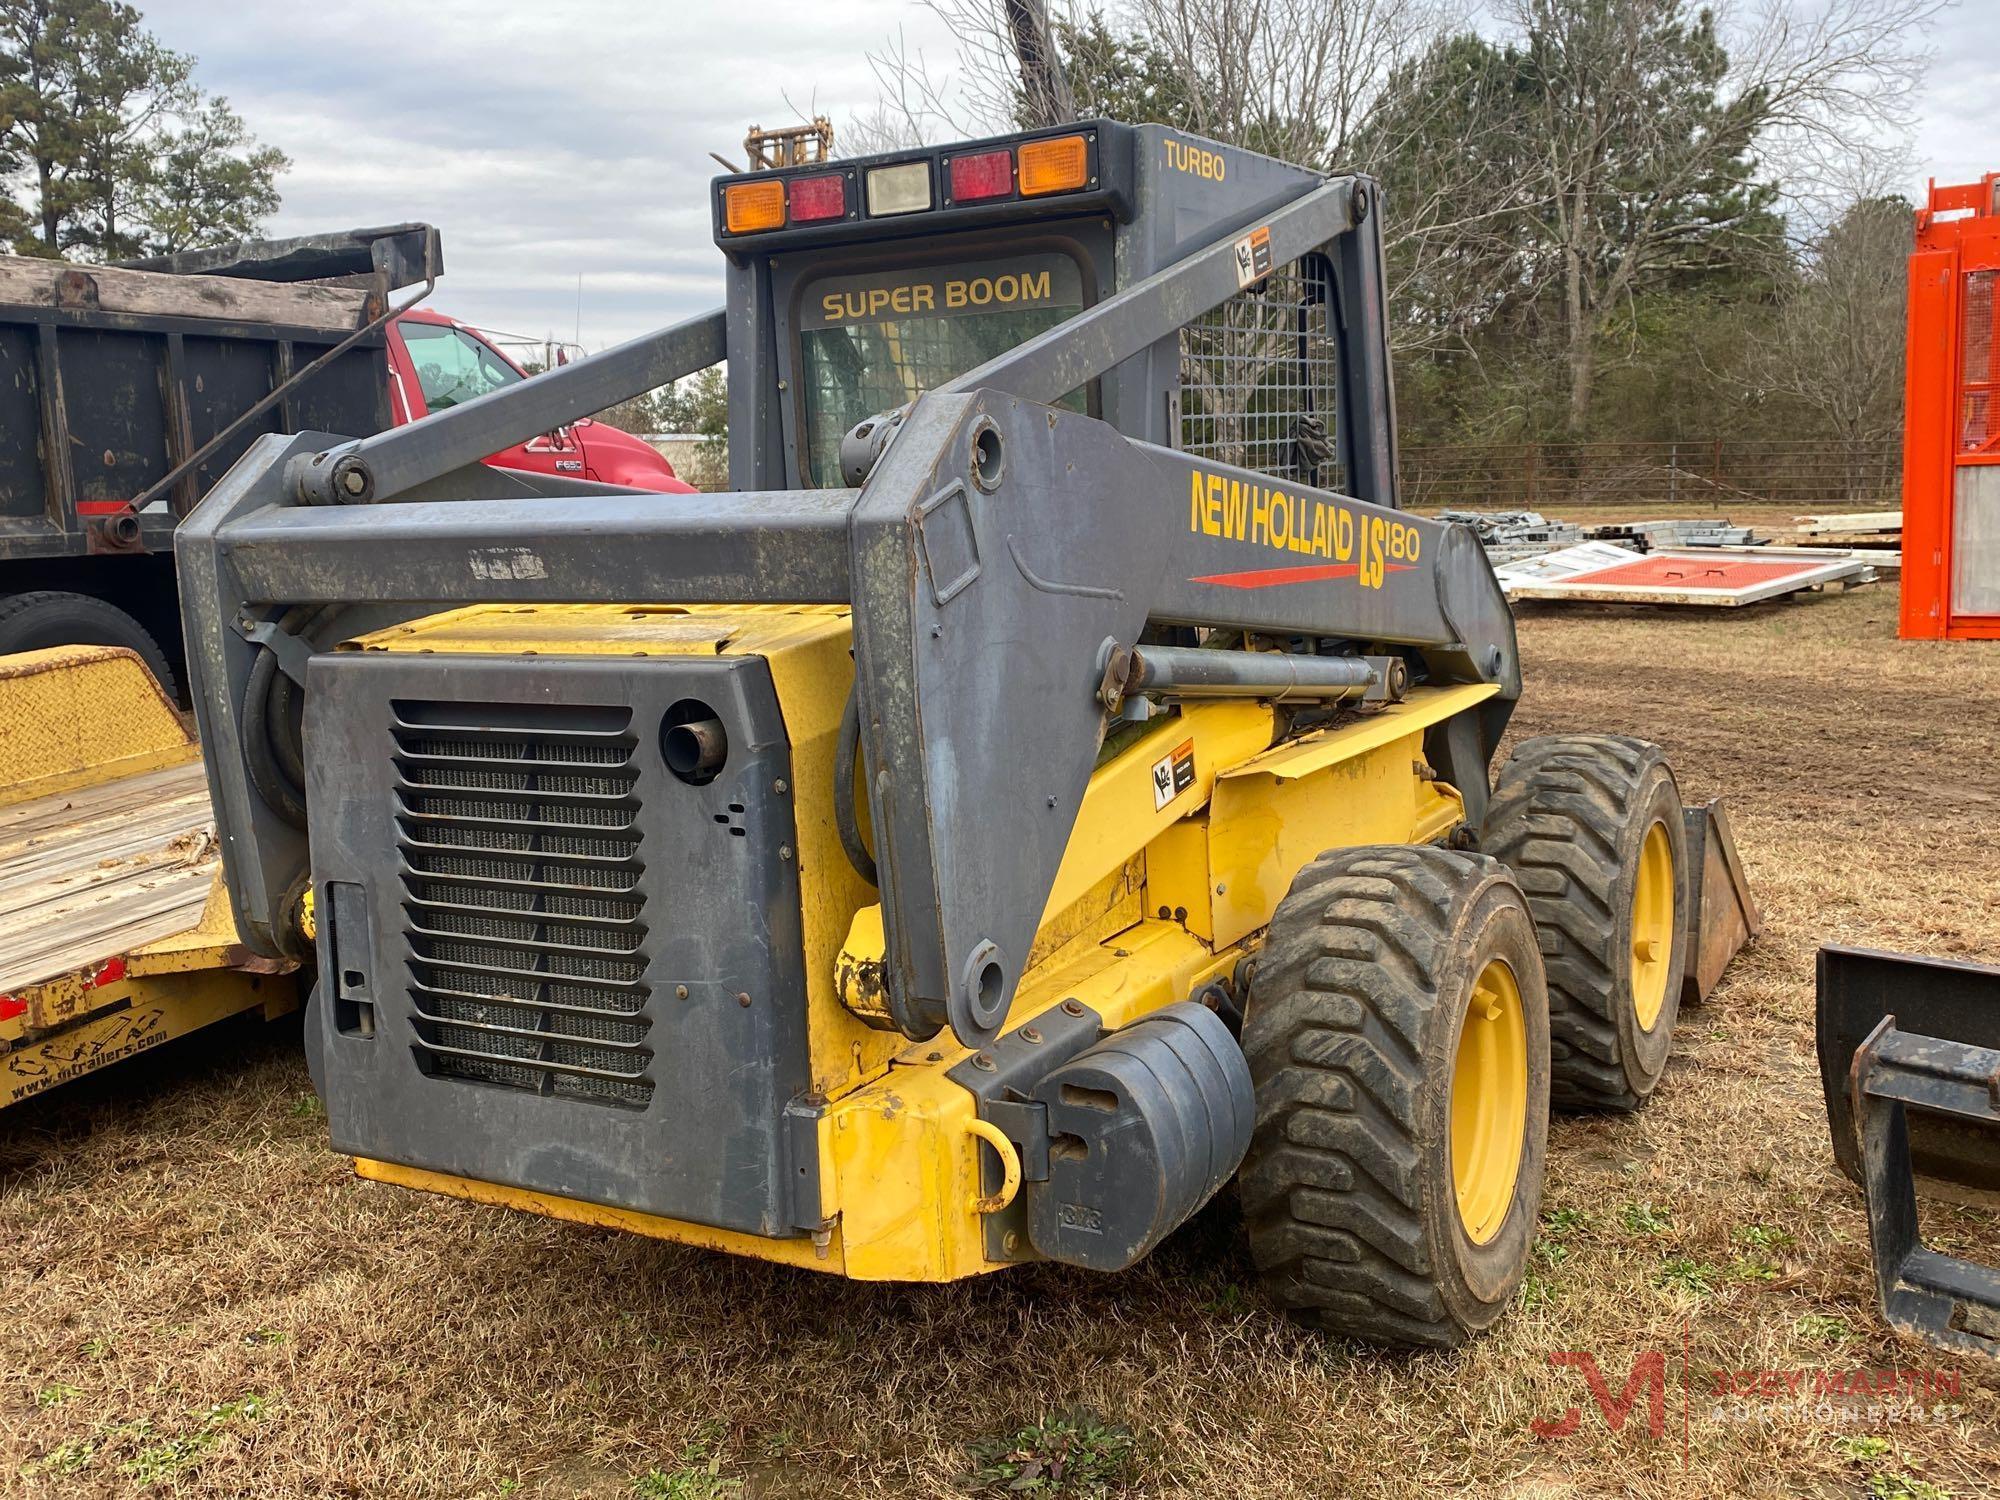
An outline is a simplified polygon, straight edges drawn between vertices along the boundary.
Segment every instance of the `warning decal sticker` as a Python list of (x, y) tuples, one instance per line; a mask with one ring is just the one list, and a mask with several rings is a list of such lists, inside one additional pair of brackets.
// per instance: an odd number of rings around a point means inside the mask
[(1152, 777), (1156, 811), (1162, 810), (1178, 795), (1193, 786), (1195, 779), (1194, 745), (1191, 739), (1184, 742), (1152, 766)]
[(1268, 276), (1274, 267), (1269, 226), (1261, 226), (1236, 241), (1233, 248), (1235, 265), (1239, 289), (1246, 288)]

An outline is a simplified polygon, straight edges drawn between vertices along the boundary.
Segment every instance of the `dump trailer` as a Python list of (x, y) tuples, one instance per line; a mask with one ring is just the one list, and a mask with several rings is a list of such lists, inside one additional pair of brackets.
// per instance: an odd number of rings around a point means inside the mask
[(143, 658), (128, 648), (90, 645), (0, 655), (0, 887), (0, 1110), (228, 1017), (254, 1011), (270, 1018), (297, 1007), (296, 961), (257, 954), (239, 943), (222, 883), (205, 776), (190, 732)]
[[(336, 1144), (365, 1177), (870, 1280), (943, 1281), (1045, 1258), (1109, 1271), (1135, 1263), (1233, 1179), (1273, 1299), (1317, 1325), (1397, 1343), (1451, 1344), (1494, 1321), (1519, 1285), (1537, 1219), (1549, 1103), (1631, 1110), (1659, 1083), (1704, 918), (1677, 782), (1658, 746), (1607, 734), (1529, 739), (1489, 770), (1522, 681), (1510, 613), (1474, 535), (1399, 509), (1377, 188), (1156, 127), (1095, 123), (716, 180), (711, 205), (728, 276), (726, 307), (395, 433), (264, 437), (183, 526), (178, 541), (191, 659), (226, 874), (245, 943), (270, 957), (315, 953), (307, 1053)], [(666, 498), (543, 476), (501, 493), (481, 454), (727, 358), (732, 493)]]

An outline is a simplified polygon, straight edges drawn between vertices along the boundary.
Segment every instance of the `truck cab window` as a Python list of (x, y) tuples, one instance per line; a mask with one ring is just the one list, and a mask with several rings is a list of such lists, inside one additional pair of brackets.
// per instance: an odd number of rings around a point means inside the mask
[(523, 379), (523, 375), (484, 343), (451, 326), (406, 320), (398, 324), (428, 410), (433, 414)]

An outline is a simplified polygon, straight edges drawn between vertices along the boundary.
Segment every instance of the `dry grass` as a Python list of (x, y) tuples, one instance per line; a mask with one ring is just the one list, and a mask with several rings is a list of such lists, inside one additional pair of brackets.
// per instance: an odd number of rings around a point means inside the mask
[[(1902, 1476), (1962, 1497), (2000, 1492), (1995, 1373), (1890, 1341), (1876, 1316), (1858, 1198), (1831, 1165), (1811, 1054), (1811, 952), (1829, 938), (2000, 960), (1995, 762), (2000, 761), (2000, 650), (1897, 644), (1892, 587), (1728, 617), (1542, 613), (1522, 622), (1531, 684), (1522, 732), (1593, 726), (1656, 737), (1671, 748), (1690, 796), (1724, 792), (1770, 926), (1709, 1006), (1684, 1020), (1678, 1059), (1655, 1106), (1634, 1119), (1565, 1119), (1555, 1130), (1547, 1228), (1524, 1303), (1495, 1335), (1459, 1356), (1389, 1357), (1296, 1332), (1261, 1304), (1224, 1210), (1212, 1210), (1137, 1271), (1114, 1279), (1047, 1267), (947, 1288), (876, 1289), (405, 1193), (356, 1181), (331, 1154), (291, 1040), (242, 1031), (146, 1060), (1, 1117), (0, 1491), (30, 1495), (437, 1495), (625, 1496), (651, 1470), (657, 1495), (950, 1493), (968, 1471), (967, 1444), (1079, 1406), (1135, 1434), (1134, 1487), (1149, 1493), (1296, 1495), (1451, 1493), (1512, 1496), (1865, 1494)], [(1964, 1391), (1936, 1421), (1752, 1400), (1739, 1412), (1705, 1394), (1714, 1369), (1957, 1370)], [(1553, 1351), (1595, 1350), (1616, 1391), (1635, 1352), (1668, 1352), (1667, 1438), (1608, 1433), (1575, 1373), (1550, 1367)], [(2000, 1260), (1992, 1221), (1954, 1210), (1932, 1227), (1968, 1252)], [(1581, 1401), (1578, 1435), (1543, 1444), (1528, 1426)]]

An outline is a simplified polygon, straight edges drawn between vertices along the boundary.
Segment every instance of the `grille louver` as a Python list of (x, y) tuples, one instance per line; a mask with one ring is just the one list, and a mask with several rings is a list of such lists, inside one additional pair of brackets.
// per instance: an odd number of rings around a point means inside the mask
[(417, 1047), (434, 1074), (610, 1103), (645, 1105), (651, 1095), (648, 997), (640, 949), (646, 932), (631, 712), (617, 707), (397, 700), (392, 704), (397, 836)]

